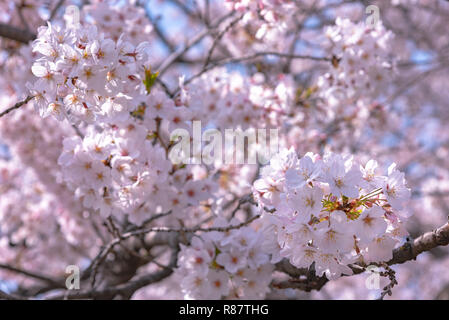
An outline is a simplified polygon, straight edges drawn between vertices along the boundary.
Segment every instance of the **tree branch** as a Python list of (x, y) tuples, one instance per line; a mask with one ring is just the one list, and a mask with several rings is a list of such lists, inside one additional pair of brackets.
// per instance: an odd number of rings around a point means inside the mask
[(25, 276), (39, 280), (51, 285), (59, 288), (63, 288), (64, 287), (63, 283), (61, 283), (47, 276), (30, 271), (18, 268), (5, 264), (0, 264), (0, 269), (2, 269), (10, 271), (16, 273), (21, 274)]
[[(449, 244), (449, 223), (446, 224), (430, 232), (423, 234), (411, 242), (406, 243), (400, 247), (393, 250), (393, 258), (384, 264), (388, 266), (399, 264), (416, 259), (419, 254), (430, 250), (439, 246), (445, 246)], [(309, 268), (297, 268), (290, 264), (288, 260), (284, 259), (275, 265), (277, 270), (287, 274), (293, 278), (283, 281), (273, 282), (272, 287), (279, 289), (292, 288), (302, 290), (308, 292), (312, 290), (319, 290), (329, 281), (325, 276), (317, 277), (313, 267)], [(354, 275), (362, 273), (366, 270), (364, 265), (351, 265)], [(382, 263), (372, 263), (372, 265), (377, 265), (382, 266)]]
[(159, 71), (159, 76), (161, 76), (168, 70), (171, 65), (181, 57), (194, 46), (199, 43), (202, 39), (208, 35), (216, 28), (218, 28), (221, 23), (233, 15), (233, 11), (232, 13), (227, 14), (220, 18), (218, 20), (211, 28), (206, 29), (202, 32), (199, 33), (190, 40), (188, 42), (184, 47), (174, 52), (157, 68)]
[(34, 40), (36, 37), (36, 35), (26, 30), (21, 29), (7, 24), (1, 23), (0, 24), (0, 37), (3, 37), (8, 39), (13, 40), (26, 44), (30, 41)]
[(439, 246), (445, 246), (449, 244), (449, 223), (446, 224), (430, 232), (425, 233), (417, 238), (412, 242), (408, 242), (393, 251), (393, 258), (387, 262), (388, 265), (401, 264), (407, 261), (414, 260), (418, 255), (422, 253), (430, 250)]
[(32, 96), (28, 96), (25, 100), (18, 102), (13, 106), (0, 113), (0, 118), (4, 116), (14, 110), (17, 109), (26, 104), (35, 97)]
[(232, 28), (243, 18), (244, 14), (242, 14), (236, 18), (229, 23), (224, 29), (224, 30), (219, 33), (215, 38), (213, 42), (211, 47), (208, 52), (207, 57), (204, 63), (203, 68), (207, 67), (212, 57), (212, 55), (215, 49), (219, 42), (226, 33)]
[(53, 20), (53, 19), (56, 15), (60, 7), (64, 4), (65, 0), (59, 0), (55, 7), (52, 9), (49, 19), (50, 21)]
[[(238, 57), (224, 58), (213, 63), (209, 63), (208, 65), (203, 67), (200, 71), (184, 81), (184, 85), (191, 83), (195, 79), (199, 77), (205, 73), (217, 67), (232, 63), (238, 63), (255, 59), (261, 57), (270, 55), (275, 56), (282, 58), (293, 59), (301, 59), (319, 61), (331, 61), (331, 58), (325, 57), (314, 56), (306, 55), (300, 55), (292, 54), (270, 51), (266, 51), (262, 52), (259, 52), (245, 56)], [(173, 93), (173, 96), (180, 91), (179, 85)]]
[(79, 291), (80, 290), (74, 290), (66, 291), (62, 294), (48, 298), (50, 300), (73, 299), (111, 299), (119, 295), (128, 299), (132, 296), (134, 292), (143, 287), (160, 281), (170, 276), (177, 264), (177, 257), (179, 250), (178, 241), (173, 247), (173, 249), (169, 263), (167, 266), (163, 266), (162, 269), (156, 272), (138, 277), (136, 279), (126, 283), (111, 287), (107, 287), (102, 289), (91, 289)]
[(5, 293), (4, 291), (0, 290), (0, 300), (20, 300), (24, 298), (20, 298), (10, 294)]

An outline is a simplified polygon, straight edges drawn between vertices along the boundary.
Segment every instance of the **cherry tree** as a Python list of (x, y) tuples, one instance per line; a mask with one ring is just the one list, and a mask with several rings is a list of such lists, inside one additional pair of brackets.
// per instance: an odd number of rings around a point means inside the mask
[[(449, 235), (449, 137), (446, 81), (449, 67), (447, 26), (449, 3), (441, 0), (344, 1), (310, 0), (89, 0), (10, 0), (0, 2), (0, 299), (384, 299), (431, 299), (448, 297)], [(226, 132), (235, 133), (229, 145)]]

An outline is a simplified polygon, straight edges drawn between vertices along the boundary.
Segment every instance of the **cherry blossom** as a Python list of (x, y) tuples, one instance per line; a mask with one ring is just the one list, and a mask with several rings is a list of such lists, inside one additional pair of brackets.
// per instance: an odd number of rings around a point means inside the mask
[[(279, 153), (290, 160), (280, 166), (277, 157), (273, 158), (268, 167), (262, 169), (262, 178), (254, 183), (254, 196), (258, 201), (261, 208), (267, 205), (274, 208), (273, 213), (260, 209), (261, 214), (271, 217), (263, 222), (268, 225), (273, 225), (274, 230), (268, 227), (266, 232), (275, 232), (281, 257), (285, 257), (298, 268), (309, 267), (313, 262), (318, 275), (325, 274), (328, 279), (334, 279), (344, 274), (349, 275), (353, 272), (347, 265), (360, 261), (368, 262), (381, 261), (389, 261), (392, 257), (392, 251), (401, 238), (390, 231), (402, 223), (401, 217), (406, 217), (407, 215), (391, 212), (390, 207), (388, 190), (379, 186), (389, 177), (378, 175), (374, 180), (379, 181), (378, 188), (363, 189), (361, 168), (367, 168), (356, 164), (351, 157), (330, 153), (320, 157), (308, 154), (298, 160), (294, 148)], [(309, 166), (319, 168), (319, 173), (304, 186), (297, 188), (297, 182), (303, 171), (298, 164), (312, 159), (316, 159)], [(403, 173), (397, 172), (401, 178), (401, 187), (408, 192), (395, 193), (397, 201), (407, 201), (410, 194), (405, 184)], [(264, 197), (267, 190), (263, 181), (271, 180), (270, 185), (275, 185), (278, 195), (277, 199)], [(394, 164), (388, 170), (389, 176), (393, 173)], [(285, 199), (288, 204), (284, 206)]]
[[(372, 1), (381, 14), (373, 20), (364, 1), (292, 0), (161, 1), (111, 0), (72, 1), (9, 0), (0, 2), (0, 296), (33, 299), (123, 298), (146, 299), (368, 299), (378, 298), (423, 299), (447, 296), (447, 205), (449, 198), (447, 84), (447, 26), (449, 3), (420, 0)], [(229, 129), (247, 134), (265, 132), (266, 144), (259, 134), (255, 145), (246, 137), (241, 150), (234, 150), (223, 142), (213, 149), (216, 138)], [(63, 287), (67, 266), (75, 265), (81, 269), (82, 290), (76, 293)], [(174, 162), (170, 152), (182, 145), (179, 132), (187, 135), (192, 163)], [(368, 288), (365, 281), (371, 267), (396, 279), (381, 277), (380, 288)], [(221, 161), (215, 154), (232, 155), (233, 159), (257, 154), (258, 163)], [(205, 139), (195, 146), (198, 130), (201, 136), (213, 132), (213, 140)]]

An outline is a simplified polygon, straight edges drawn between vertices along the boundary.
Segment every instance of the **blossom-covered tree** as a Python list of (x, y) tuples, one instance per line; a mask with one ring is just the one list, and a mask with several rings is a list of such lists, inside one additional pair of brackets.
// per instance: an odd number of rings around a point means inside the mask
[[(371, 298), (425, 299), (448, 298), (449, 234), (449, 138), (446, 82), (449, 64), (447, 26), (449, 3), (441, 0), (348, 1), (282, 0), (58, 0), (7, 0), (0, 4), (0, 299), (318, 299)], [(233, 131), (235, 140), (227, 144), (227, 132)], [(257, 154), (257, 163), (248, 160)]]

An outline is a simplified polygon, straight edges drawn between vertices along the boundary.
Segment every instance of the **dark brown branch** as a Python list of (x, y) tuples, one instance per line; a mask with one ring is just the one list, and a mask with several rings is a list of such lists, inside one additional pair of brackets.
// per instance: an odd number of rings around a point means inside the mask
[(439, 246), (445, 246), (449, 244), (449, 223), (446, 224), (430, 232), (425, 233), (417, 238), (412, 242), (408, 242), (402, 246), (398, 248), (393, 251), (393, 257), (389, 262), (388, 260), (388, 265), (401, 264), (407, 261), (414, 260), (418, 255), (422, 253), (430, 250)]
[[(444, 225), (430, 232), (425, 233), (411, 242), (406, 243), (400, 247), (393, 250), (393, 257), (390, 261), (386, 262), (387, 267), (392, 265), (399, 264), (416, 259), (417, 256), (422, 253), (440, 246), (445, 246), (449, 244), (449, 222)], [(329, 281), (325, 276), (317, 277), (313, 269), (301, 268), (297, 268), (292, 265), (285, 259), (276, 264), (276, 270), (277, 270), (287, 274), (292, 278), (285, 281), (275, 282), (272, 283), (272, 287), (280, 289), (291, 288), (302, 290), (308, 292), (312, 290), (319, 290)], [(362, 273), (366, 270), (366, 266), (354, 265), (349, 267), (351, 267), (354, 275)], [(385, 263), (374, 263), (372, 264), (381, 266)]]
[(113, 240), (103, 248), (97, 256), (92, 263), (92, 279), (91, 283), (92, 287), (95, 287), (96, 277), (100, 264), (104, 262), (109, 253), (111, 253), (115, 246), (119, 244), (123, 241), (132, 237), (139, 236), (150, 233), (154, 232), (171, 233), (176, 233), (185, 234), (199, 232), (211, 232), (215, 231), (220, 232), (226, 232), (234, 229), (238, 229), (249, 224), (260, 217), (260, 215), (256, 215), (251, 218), (239, 224), (226, 227), (216, 227), (204, 228), (200, 227), (190, 228), (172, 228), (160, 227), (154, 228), (140, 229), (128, 232), (120, 235)]
[[(192, 76), (188, 79), (184, 81), (184, 85), (191, 83), (195, 79), (199, 77), (209, 71), (220, 66), (233, 63), (238, 63), (255, 59), (260, 57), (267, 56), (276, 56), (281, 58), (296, 59), (301, 59), (319, 61), (331, 61), (331, 58), (325, 57), (321, 57), (306, 55), (302, 55), (283, 53), (279, 52), (266, 51), (262, 52), (258, 52), (250, 55), (239, 57), (225, 58), (211, 63), (207, 66), (203, 67), (200, 71)], [(180, 88), (179, 87), (173, 92), (173, 96), (174, 95), (179, 92)]]
[[(18, 13), (21, 20), (25, 27), (25, 30), (8, 24), (0, 23), (0, 37), (6, 38), (12, 40), (22, 43), (27, 44), (32, 40), (36, 39), (36, 35), (30, 31), (22, 12), (23, 6), (18, 6)], [(53, 9), (48, 20), (52, 20), (55, 16), (60, 7), (64, 4), (65, 0), (59, 0), (55, 7)]]
[(14, 295), (8, 294), (1, 290), (0, 291), (0, 300), (20, 300), (23, 298), (17, 297)]
[(36, 38), (36, 35), (26, 30), (18, 28), (17, 27), (2, 23), (0, 23), (0, 37), (3, 37), (8, 39), (17, 41), (22, 43), (27, 44)]

